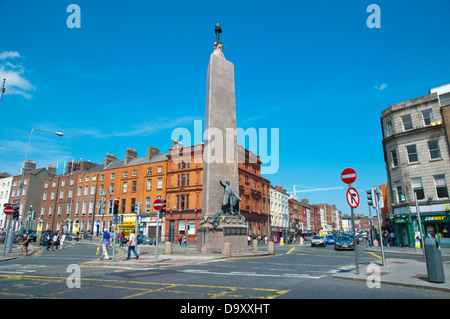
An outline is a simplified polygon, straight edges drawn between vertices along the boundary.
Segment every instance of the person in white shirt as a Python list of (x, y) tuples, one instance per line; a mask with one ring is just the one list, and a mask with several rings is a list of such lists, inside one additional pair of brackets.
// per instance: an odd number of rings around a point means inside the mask
[(137, 243), (136, 240), (136, 236), (133, 229), (132, 231), (131, 229), (131, 233), (129, 237), (128, 246), (128, 251), (127, 260), (131, 259), (130, 258), (131, 251), (133, 251), (136, 257), (137, 260), (139, 257), (138, 253), (137, 253), (135, 248)]

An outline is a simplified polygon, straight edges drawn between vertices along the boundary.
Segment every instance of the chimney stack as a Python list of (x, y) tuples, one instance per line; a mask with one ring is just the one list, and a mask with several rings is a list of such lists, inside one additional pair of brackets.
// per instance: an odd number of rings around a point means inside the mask
[(112, 163), (112, 162), (116, 162), (117, 160), (117, 156), (113, 154), (107, 153), (105, 157), (104, 166), (104, 168), (108, 168), (106, 167)]
[(146, 159), (148, 161), (150, 161), (154, 156), (159, 155), (160, 150), (151, 146), (148, 146), (147, 150), (147, 154)]
[(126, 151), (125, 157), (124, 160), (124, 164), (128, 164), (132, 160), (137, 158), (137, 152), (136, 150), (129, 147), (128, 147)]

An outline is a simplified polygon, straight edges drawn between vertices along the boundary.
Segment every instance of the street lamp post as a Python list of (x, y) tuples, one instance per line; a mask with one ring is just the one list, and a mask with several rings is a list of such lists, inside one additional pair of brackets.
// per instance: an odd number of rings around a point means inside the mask
[[(24, 181), (24, 177), (27, 165), (28, 156), (32, 137), (34, 130), (53, 134), (57, 135), (61, 137), (63, 136), (63, 133), (59, 132), (55, 132), (49, 131), (33, 128), (31, 131), (27, 148), (25, 160), (23, 170), (22, 168), (22, 173), (21, 182), (19, 183), (19, 187), (18, 200), (16, 206), (20, 208), (20, 204), (22, 192)], [(9, 249), (9, 253), (11, 253), (13, 244), (14, 233), (16, 225), (17, 219), (14, 219), (13, 222), (12, 232), (9, 233), (13, 233), (12, 234), (9, 239), (8, 245)]]

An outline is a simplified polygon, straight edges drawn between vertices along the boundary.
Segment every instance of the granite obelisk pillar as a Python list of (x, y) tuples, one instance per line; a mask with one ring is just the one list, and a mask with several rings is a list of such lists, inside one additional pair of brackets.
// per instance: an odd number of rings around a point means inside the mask
[(198, 250), (203, 253), (221, 252), (225, 243), (230, 243), (232, 253), (247, 251), (247, 228), (245, 224), (245, 219), (239, 212), (239, 191), (238, 154), (236, 130), (236, 114), (234, 68), (233, 64), (225, 59), (222, 51), (224, 47), (219, 41), (220, 37), (217, 33), (218, 27), (221, 31), (219, 23), (216, 27), (216, 41), (210, 59), (207, 74), (207, 85), (205, 123), (203, 166), (202, 213), (198, 230), (198, 238), (197, 242)]

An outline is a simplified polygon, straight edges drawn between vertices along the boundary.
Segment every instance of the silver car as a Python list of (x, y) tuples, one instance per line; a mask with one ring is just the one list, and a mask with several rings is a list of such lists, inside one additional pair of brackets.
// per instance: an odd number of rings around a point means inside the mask
[(313, 236), (311, 240), (311, 247), (317, 246), (321, 246), (325, 247), (326, 245), (326, 239), (322, 236), (315, 235), (317, 236)]

